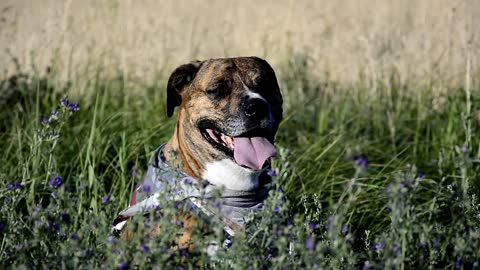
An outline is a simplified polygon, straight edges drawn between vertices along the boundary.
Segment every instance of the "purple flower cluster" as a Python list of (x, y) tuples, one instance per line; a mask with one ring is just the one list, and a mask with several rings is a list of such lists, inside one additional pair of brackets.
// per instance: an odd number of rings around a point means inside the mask
[(353, 159), (355, 166), (360, 168), (364, 170), (367, 168), (369, 162), (368, 159), (365, 155), (357, 155), (353, 156)]
[(68, 99), (64, 98), (61, 98), (63, 99), (60, 99), (62, 106), (63, 106), (70, 112), (75, 112), (80, 110), (80, 106), (79, 103), (75, 102), (71, 103)]
[(55, 177), (49, 181), (49, 185), (52, 189), (53, 188), (57, 189), (62, 186), (62, 178), (59, 176), (57, 176)]
[(46, 116), (40, 118), (40, 123), (47, 126), (51, 123), (51, 121), (49, 117), (44, 117)]
[(6, 189), (7, 190), (19, 189), (23, 188), (23, 186), (21, 182), (14, 182), (7, 184)]
[(320, 227), (320, 225), (314, 222), (309, 222), (308, 227), (308, 228), (312, 230), (317, 229), (321, 228)]

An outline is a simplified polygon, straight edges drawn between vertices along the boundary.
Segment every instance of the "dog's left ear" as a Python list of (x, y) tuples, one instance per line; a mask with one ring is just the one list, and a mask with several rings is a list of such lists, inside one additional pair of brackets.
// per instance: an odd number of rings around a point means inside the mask
[(196, 61), (182, 65), (176, 68), (170, 76), (167, 85), (167, 117), (172, 117), (175, 107), (180, 105), (182, 100), (181, 95), (186, 86), (192, 82), (201, 66), (204, 61)]

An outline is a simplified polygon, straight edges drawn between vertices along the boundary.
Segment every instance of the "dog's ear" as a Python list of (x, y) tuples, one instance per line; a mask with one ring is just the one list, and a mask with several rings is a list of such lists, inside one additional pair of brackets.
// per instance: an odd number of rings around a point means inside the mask
[(188, 84), (190, 84), (195, 77), (203, 62), (201, 61), (195, 61), (190, 63), (182, 65), (176, 68), (170, 76), (167, 85), (167, 117), (172, 117), (175, 107), (180, 105), (182, 100), (181, 95), (182, 92)]

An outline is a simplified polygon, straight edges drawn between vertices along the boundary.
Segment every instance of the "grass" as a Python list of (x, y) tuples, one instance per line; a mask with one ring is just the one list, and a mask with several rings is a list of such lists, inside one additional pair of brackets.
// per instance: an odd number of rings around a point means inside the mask
[(377, 91), (375, 84), (388, 78), (393, 68), (397, 72), (402, 83), (419, 83), (430, 82), (437, 92), (445, 93), (449, 87), (463, 83), (468, 59), (473, 80), (478, 84), (480, 56), (480, 17), (480, 2), (473, 0), (458, 1), (442, 0), (405, 1), (345, 0), (340, 1), (318, 0), (243, 1), (239, 2), (211, 1), (207, 5), (202, 1), (179, 0), (159, 1), (144, 0), (140, 2), (116, 0), (98, 1), (92, 0), (78, 1), (46, 0), (39, 3), (28, 0), (5, 0), (0, 2), (0, 68), (15, 72), (15, 67), (9, 64), (10, 55), (15, 56), (24, 68), (33, 66), (46, 67), (54, 57), (61, 68), (58, 75), (64, 79), (75, 80), (88, 71), (94, 74), (97, 65), (103, 65), (113, 75), (120, 70), (127, 76), (150, 80), (154, 78), (158, 70), (172, 70), (181, 63), (193, 60), (227, 56), (254, 55), (266, 58), (277, 70), (287, 56), (294, 54), (304, 54), (311, 58), (310, 69), (318, 76), (328, 75), (330, 79), (343, 84), (370, 83), (369, 91)]
[[(401, 269), (436, 268), (470, 269), (476, 267), (480, 258), (479, 166), (480, 162), (479, 121), (474, 115), (480, 108), (479, 85), (451, 88), (448, 95), (438, 96), (434, 87), (403, 84), (394, 71), (388, 81), (377, 82), (377, 92), (369, 92), (367, 81), (347, 88), (312, 74), (304, 57), (297, 56), (282, 64), (277, 71), (285, 101), (285, 114), (277, 138), (279, 154), (274, 164), (279, 173), (275, 180), (284, 188), (286, 201), (278, 212), (279, 198), (273, 196), (262, 214), (252, 218), (247, 234), (238, 236), (231, 250), (220, 250), (215, 261), (200, 250), (194, 254), (175, 248), (169, 236), (181, 232), (171, 221), (175, 207), (166, 205), (163, 216), (153, 213), (145, 219), (155, 219), (166, 231), (161, 238), (152, 240), (139, 235), (129, 243), (111, 236), (110, 224), (118, 212), (126, 207), (132, 190), (144, 171), (152, 152), (172, 134), (174, 121), (165, 115), (165, 84), (169, 73), (160, 73), (149, 82), (127, 79), (119, 72), (115, 77), (99, 68), (94, 76), (72, 85), (59, 82), (55, 65), (46, 73), (23, 72), (19, 67), (15, 76), (1, 82), (5, 107), (1, 115), (0, 200), (4, 202), (0, 207), (0, 261), (5, 268), (49, 268), (152, 267), (215, 268), (364, 268), (397, 268)], [(59, 100), (69, 94), (69, 100), (78, 102), (81, 110), (72, 112)], [(205, 243), (205, 239), (221, 239), (219, 228), (207, 236), (195, 235), (197, 243)], [(51, 115), (51, 110), (59, 110), (59, 117), (47, 124), (40, 121), (41, 117)], [(57, 188), (51, 180), (61, 177), (61, 186)], [(289, 253), (289, 245), (293, 246), (293, 254)], [(138, 219), (139, 225), (147, 221)]]

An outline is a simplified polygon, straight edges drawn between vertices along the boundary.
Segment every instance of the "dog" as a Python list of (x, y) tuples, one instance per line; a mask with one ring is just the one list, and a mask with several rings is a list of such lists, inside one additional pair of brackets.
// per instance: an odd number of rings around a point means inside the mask
[[(139, 186), (134, 192), (129, 208), (121, 212), (113, 224), (115, 230), (121, 231), (127, 220), (132, 216), (159, 205), (157, 193), (162, 178), (172, 178), (168, 170), (179, 168), (179, 175), (182, 180), (180, 189), (185, 193), (184, 199), (172, 195), (171, 200), (188, 200), (209, 218), (214, 218), (226, 224), (230, 235), (243, 225), (246, 214), (261, 208), (269, 192), (269, 185), (272, 181), (270, 172), (270, 159), (276, 155), (274, 139), (283, 115), (282, 105), (283, 100), (274, 70), (265, 60), (257, 57), (239, 57), (196, 61), (179, 66), (173, 72), (168, 80), (166, 109), (168, 117), (172, 117), (178, 106), (175, 130), (169, 141), (158, 149), (150, 162), (148, 170)], [(218, 188), (222, 189), (221, 204), (223, 209), (216, 214), (206, 201), (202, 199), (198, 189), (206, 189), (210, 191)], [(186, 231), (179, 241), (180, 245), (186, 245), (191, 235), (189, 229), (193, 227), (197, 219), (183, 216)], [(149, 192), (140, 192), (147, 187)]]

